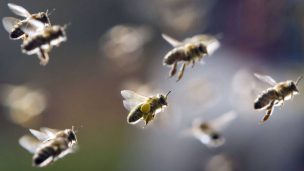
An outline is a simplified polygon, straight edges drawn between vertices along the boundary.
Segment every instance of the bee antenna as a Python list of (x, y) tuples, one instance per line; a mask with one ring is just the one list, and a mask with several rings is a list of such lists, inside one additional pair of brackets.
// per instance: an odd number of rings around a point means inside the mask
[(303, 78), (303, 76), (299, 76), (297, 79), (295, 84), (298, 85), (298, 84)]
[(48, 9), (46, 11), (47, 16), (51, 16), (52, 14), (56, 9), (54, 7), (53, 9), (50, 13)]
[(71, 24), (71, 22), (68, 23), (63, 26), (64, 29), (67, 29)]
[(171, 90), (166, 94), (165, 98), (167, 99), (168, 95), (172, 92)]

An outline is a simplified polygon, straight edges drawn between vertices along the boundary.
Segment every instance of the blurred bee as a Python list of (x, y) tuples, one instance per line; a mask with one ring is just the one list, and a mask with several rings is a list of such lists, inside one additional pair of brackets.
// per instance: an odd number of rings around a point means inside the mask
[(30, 14), (26, 9), (20, 6), (10, 3), (8, 3), (8, 6), (12, 12), (19, 16), (26, 18), (22, 20), (12, 17), (4, 17), (2, 20), (3, 25), (5, 29), (9, 32), (9, 35), (10, 39), (16, 40), (21, 38), (23, 39), (27, 37), (27, 36), (21, 28), (26, 26), (27, 25), (29, 20), (37, 20), (41, 22), (47, 27), (51, 25), (48, 15), (48, 12), (39, 12), (34, 14)]
[(47, 128), (41, 128), (40, 131), (30, 129), (30, 132), (37, 138), (27, 135), (22, 136), (19, 140), (19, 144), (24, 148), (30, 152), (34, 154), (32, 160), (33, 166), (38, 167), (44, 167), (49, 165), (59, 159), (69, 154), (74, 152), (77, 148), (77, 139), (73, 126), (72, 129), (58, 130)]
[(124, 97), (123, 104), (126, 109), (130, 111), (127, 118), (127, 122), (130, 124), (135, 124), (139, 122), (140, 120), (144, 120), (146, 125), (151, 121), (154, 119), (155, 115), (162, 111), (163, 107), (165, 107), (168, 105), (167, 102), (167, 98), (171, 91), (168, 92), (165, 96), (160, 94), (155, 95), (157, 96), (146, 97), (129, 90), (122, 90), (120, 94)]
[(260, 122), (261, 124), (268, 120), (270, 116), (272, 113), (274, 106), (282, 106), (285, 100), (289, 100), (290, 99), (295, 95), (299, 93), (297, 86), (300, 81), (303, 77), (301, 76), (297, 78), (296, 82), (292, 81), (293, 80), (288, 80), (284, 82), (277, 83), (272, 77), (265, 75), (254, 74), (258, 79), (268, 84), (273, 87), (271, 87), (264, 91), (258, 96), (254, 102), (254, 109), (257, 110), (266, 110), (266, 114)]
[(185, 39), (183, 42), (179, 41), (165, 34), (162, 34), (162, 37), (170, 44), (175, 48), (173, 49), (166, 54), (163, 61), (163, 65), (171, 66), (171, 70), (169, 74), (170, 78), (176, 74), (178, 62), (183, 62), (182, 66), (179, 71), (178, 76), (178, 81), (183, 77), (184, 71), (186, 67), (188, 64), (192, 64), (192, 68), (194, 66), (196, 62), (200, 61), (203, 57), (207, 55), (211, 55), (215, 50), (219, 48), (220, 44), (218, 40), (213, 36), (209, 35), (197, 35), (193, 37)]
[(229, 111), (231, 112), (226, 113), (212, 121), (206, 122), (208, 121), (203, 121), (199, 118), (194, 120), (192, 124), (192, 129), (190, 130), (185, 130), (187, 131), (182, 133), (184, 133), (192, 135), (199, 140), (208, 147), (211, 148), (218, 147), (224, 144), (225, 142), (225, 138), (221, 135), (220, 131), (224, 129), (231, 121), (235, 119), (237, 115), (234, 111)]
[(31, 27), (23, 27), (22, 29), (25, 33), (29, 35), (29, 37), (25, 39), (22, 45), (21, 44), (22, 52), (28, 55), (37, 54), (41, 65), (45, 65), (49, 62), (49, 58), (48, 54), (54, 46), (58, 46), (63, 42), (67, 40), (65, 29), (66, 29), (66, 25), (64, 27), (57, 25), (50, 26), (45, 28), (43, 23), (36, 20), (27, 21)]

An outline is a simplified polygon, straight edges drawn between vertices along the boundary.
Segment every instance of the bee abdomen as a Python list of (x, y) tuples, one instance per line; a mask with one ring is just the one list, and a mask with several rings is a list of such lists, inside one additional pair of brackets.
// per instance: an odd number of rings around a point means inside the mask
[(274, 89), (270, 89), (264, 92), (255, 100), (254, 105), (254, 109), (261, 109), (269, 105), (271, 101), (276, 100), (278, 95), (277, 94), (277, 93)]
[(45, 40), (43, 37), (37, 37), (37, 38), (30, 40), (26, 43), (23, 44), (22, 47), (25, 51), (31, 51), (37, 48), (38, 48), (44, 44), (47, 44), (46, 38)]
[(178, 50), (173, 50), (168, 53), (165, 57), (163, 63), (169, 65), (171, 65), (179, 61), (180, 61), (184, 60), (185, 56), (185, 55), (184, 51), (177, 49)]
[(33, 156), (33, 165), (35, 166), (39, 166), (45, 161), (49, 158), (51, 157), (55, 157), (56, 156), (56, 152), (54, 148), (50, 147), (47, 147), (40, 150), (40, 151)]
[(129, 114), (127, 118), (127, 122), (130, 123), (134, 123), (138, 121), (138, 120), (142, 118), (143, 114), (140, 109), (141, 105), (140, 104), (137, 108), (136, 106), (136, 109), (132, 110)]
[(13, 29), (13, 30), (10, 34), (10, 38), (13, 39), (17, 39), (21, 37), (21, 36), (25, 34), (24, 33), (20, 28), (17, 28)]

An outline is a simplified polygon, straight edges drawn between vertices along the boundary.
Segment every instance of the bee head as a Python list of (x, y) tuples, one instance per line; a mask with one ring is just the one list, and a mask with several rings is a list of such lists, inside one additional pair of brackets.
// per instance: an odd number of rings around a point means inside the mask
[(210, 126), (205, 122), (202, 122), (199, 126), (201, 130), (205, 130), (209, 129)]
[(220, 138), (220, 135), (219, 134), (214, 132), (214, 133), (211, 134), (211, 138), (214, 140), (216, 140)]
[(167, 106), (167, 102), (165, 96), (161, 95), (160, 94), (159, 99), (160, 103), (163, 105)]
[(167, 98), (170, 93), (172, 92), (170, 91), (164, 96), (165, 95), (160, 95), (159, 98), (160, 103), (163, 105), (167, 106)]
[(297, 88), (295, 83), (291, 81), (290, 84), (290, 86), (291, 90), (298, 93), (299, 92)]
[(47, 12), (39, 12), (37, 15), (36, 19), (41, 22), (45, 24), (50, 24), (49, 18)]
[(206, 54), (208, 54), (207, 49), (207, 48), (204, 44), (200, 43), (198, 47), (198, 50), (203, 53)]
[(72, 126), (72, 129), (67, 129), (66, 132), (68, 141), (72, 144), (74, 144), (78, 141), (77, 140), (76, 134), (74, 130), (74, 126)]

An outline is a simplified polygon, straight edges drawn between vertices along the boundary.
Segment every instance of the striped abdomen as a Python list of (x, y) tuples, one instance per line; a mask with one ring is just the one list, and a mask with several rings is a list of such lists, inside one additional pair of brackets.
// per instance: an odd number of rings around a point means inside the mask
[(133, 124), (134, 124), (138, 121), (143, 117), (143, 112), (139, 109), (141, 109), (141, 105), (138, 105), (135, 109), (131, 110), (131, 111), (128, 116), (127, 118), (127, 122)]
[(10, 38), (13, 39), (18, 39), (22, 37), (25, 33), (18, 27), (17, 27), (15, 28), (14, 28), (10, 34)]
[(33, 157), (33, 165), (39, 167), (43, 167), (48, 165), (54, 161), (56, 160), (56, 159), (61, 153), (69, 148), (68, 145), (67, 141), (63, 138), (58, 138), (53, 140), (49, 143), (36, 152), (34, 156)]
[(164, 56), (164, 60), (163, 63), (167, 65), (171, 65), (177, 62), (184, 60), (186, 57), (185, 53), (182, 47), (178, 47), (180, 48), (176, 48), (167, 53), (165, 57)]
[(278, 100), (279, 98), (279, 96), (275, 89), (269, 89), (265, 91), (260, 95), (258, 97), (255, 101), (254, 104), (254, 109), (261, 109), (268, 106), (273, 100)]
[(37, 36), (32, 38), (27, 41), (22, 45), (22, 49), (27, 52), (33, 51), (34, 50), (38, 48), (41, 48), (41, 46), (46, 45), (51, 45), (52, 43), (52, 41), (54, 41), (58, 40), (58, 43), (60, 43), (59, 39), (60, 40), (61, 40), (65, 39), (65, 35), (63, 31), (60, 28), (59, 30), (53, 31), (48, 31), (47, 33), (38, 35)]

